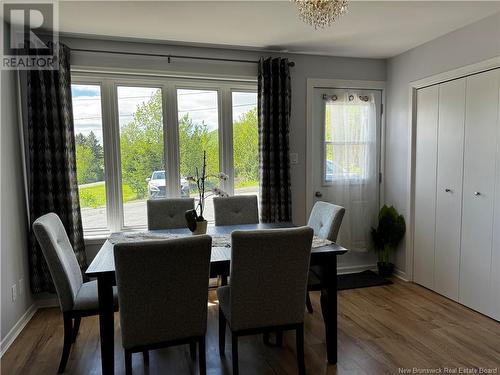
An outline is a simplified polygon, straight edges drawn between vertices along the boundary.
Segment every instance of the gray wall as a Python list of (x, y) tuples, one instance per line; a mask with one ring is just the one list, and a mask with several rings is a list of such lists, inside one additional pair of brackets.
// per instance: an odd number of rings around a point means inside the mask
[[(387, 65), (387, 113), (385, 176), (385, 198), (387, 203), (392, 204), (402, 213), (406, 216), (408, 186), (409, 118), (409, 83), (427, 77), (495, 57), (500, 55), (500, 12), (489, 17), (429, 42), (388, 60)], [(396, 267), (405, 272), (406, 250), (403, 242), (396, 258)]]
[[(28, 261), (27, 260), (28, 236), (25, 199), (18, 125), (16, 94), (16, 76), (14, 71), (1, 71), (1, 126), (0, 130), (1, 144), (1, 249), (1, 339), (3, 340), (10, 330), (32, 304), (33, 300), (29, 291)], [(17, 299), (14, 303), (12, 299), (11, 288), (13, 284), (17, 284)], [(24, 279), (24, 292), (20, 295), (19, 279)]]
[[(385, 60), (377, 59), (366, 59), (331, 57), (283, 53), (278, 55), (284, 56), (295, 62), (295, 66), (291, 71), (292, 97), (292, 113), (290, 129), (290, 151), (298, 154), (298, 164), (291, 166), (292, 184), (292, 201), (293, 219), (296, 224), (304, 224), (308, 215), (305, 202), (306, 186), (305, 154), (306, 150), (306, 84), (308, 78), (319, 78), (353, 80), (368, 80), (385, 81), (386, 73), (386, 65)], [(172, 64), (167, 64), (166, 60), (155, 58), (123, 56), (75, 52), (72, 56), (72, 65), (93, 66), (110, 68), (147, 69), (180, 72), (198, 72), (204, 75), (214, 75), (243, 76), (257, 78), (257, 64), (214, 63), (172, 59)], [(127, 51), (231, 58), (257, 60), (261, 55), (270, 55), (264, 52), (192, 47), (104, 40), (93, 40), (67, 37), (62, 40), (73, 48)], [(365, 264), (373, 264), (374, 259), (371, 255), (363, 254), (355, 254), (348, 256), (342, 257), (341, 265), (346, 266)], [(97, 250), (97, 246), (89, 246), (88, 251), (90, 256), (94, 255)]]

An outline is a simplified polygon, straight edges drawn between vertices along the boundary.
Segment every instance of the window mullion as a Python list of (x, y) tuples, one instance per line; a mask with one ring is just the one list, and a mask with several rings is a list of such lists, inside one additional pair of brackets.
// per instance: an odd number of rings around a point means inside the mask
[(220, 170), (229, 176), (228, 180), (224, 181), (221, 187), (231, 195), (234, 195), (234, 180), (233, 157), (233, 140), (232, 117), (232, 108), (231, 89), (227, 86), (223, 86), (220, 91), (219, 110), (219, 121), (221, 125), (219, 134), (220, 156)]
[(168, 83), (163, 86), (163, 124), (164, 128), (165, 164), (166, 171), (168, 192), (167, 193), (168, 197), (180, 197), (180, 191), (179, 140), (177, 106), (177, 94), (175, 84)]
[(103, 136), (105, 147), (105, 156), (106, 192), (108, 204), (107, 208), (108, 226), (111, 231), (117, 231), (121, 230), (123, 223), (121, 191), (120, 187), (121, 183), (120, 163), (119, 132), (116, 91), (113, 82), (106, 79), (103, 83), (103, 117), (105, 122)]

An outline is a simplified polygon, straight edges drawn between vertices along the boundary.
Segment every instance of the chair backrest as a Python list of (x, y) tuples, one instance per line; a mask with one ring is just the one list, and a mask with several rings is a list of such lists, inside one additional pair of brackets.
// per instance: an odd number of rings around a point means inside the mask
[(259, 223), (258, 204), (258, 200), (256, 195), (239, 195), (241, 196), (223, 197), (216, 197), (213, 199), (214, 207), (215, 226), (226, 225), (253, 224)]
[(194, 209), (194, 198), (173, 198), (171, 199), (151, 199), (147, 201), (148, 229), (153, 230), (179, 228), (183, 228), (187, 226), (185, 217), (185, 213), (187, 210)]
[(207, 234), (185, 238), (137, 243), (115, 244), (114, 254), (120, 313), (123, 346), (126, 350), (139, 346), (204, 335), (206, 331), (208, 286), (212, 239)]
[(315, 235), (321, 238), (327, 239), (334, 242), (336, 241), (345, 212), (345, 208), (344, 207), (321, 201), (317, 201), (313, 207), (308, 222), (309, 227), (313, 228)]
[(233, 330), (258, 328), (298, 323), (303, 322), (308, 273), (313, 234), (313, 230), (307, 226), (298, 228), (248, 231), (236, 231), (232, 233), (232, 251), (230, 279), (231, 303), (231, 326)]
[(46, 260), (58, 297), (61, 309), (63, 312), (72, 310), (76, 296), (82, 285), (83, 279), (77, 259), (64, 227), (59, 217), (54, 213), (49, 213), (37, 219), (33, 224), (33, 230)]

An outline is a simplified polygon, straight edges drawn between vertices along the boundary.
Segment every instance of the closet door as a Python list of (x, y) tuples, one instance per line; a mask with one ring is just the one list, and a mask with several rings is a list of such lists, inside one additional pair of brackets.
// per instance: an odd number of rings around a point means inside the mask
[(436, 229), (434, 267), (434, 290), (439, 293), (451, 299), (458, 300), (459, 282), (460, 248), (462, 198), (463, 154), (465, 110), (465, 96), (466, 78), (444, 83), (439, 86), (439, 103), (437, 172), (436, 207)]
[(414, 239), (414, 278), (415, 282), (432, 289), (434, 285), (434, 253), (435, 231), (436, 180), (437, 150), (438, 112), (438, 85), (417, 90), (417, 125), (416, 148), (415, 193), (415, 216)]
[(491, 314), (492, 304), (490, 292), (494, 215), (495, 173), (496, 169), (498, 99), (498, 71), (492, 71), (467, 77), (466, 102), (465, 141), (464, 166), (463, 205), (462, 234), (460, 276), (460, 302), (485, 314)]

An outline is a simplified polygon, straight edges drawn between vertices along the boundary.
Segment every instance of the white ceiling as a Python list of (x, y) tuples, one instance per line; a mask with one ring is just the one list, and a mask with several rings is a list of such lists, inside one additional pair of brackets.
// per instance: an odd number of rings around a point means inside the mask
[(391, 57), (492, 14), (500, 11), (500, 1), (350, 1), (349, 13), (331, 27), (323, 30), (316, 30), (298, 20), (296, 6), (288, 0), (280, 1), (158, 1), (154, 2), (138, 1), (97, 1), (67, 1), (59, 3), (59, 25), (61, 32), (111, 37), (146, 39), (167, 42), (236, 46), (253, 49), (266, 49), (287, 52), (305, 53), (357, 57), (384, 58)]

